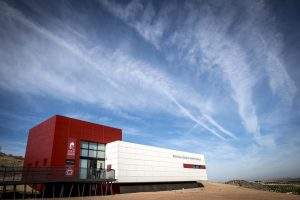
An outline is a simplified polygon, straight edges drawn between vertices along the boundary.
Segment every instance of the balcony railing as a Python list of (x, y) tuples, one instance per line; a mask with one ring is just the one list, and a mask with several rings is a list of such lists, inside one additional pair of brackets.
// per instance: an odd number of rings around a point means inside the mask
[(79, 173), (75, 173), (72, 175), (66, 173), (66, 167), (62, 167), (39, 167), (35, 168), (31, 167), (32, 168), (14, 167), (0, 167), (0, 184), (4, 184), (9, 182), (13, 183), (14, 182), (35, 183), (56, 182), (90, 182), (113, 181), (115, 178), (115, 170), (104, 170), (106, 169), (94, 171), (94, 173), (87, 176), (83, 178), (79, 176)]

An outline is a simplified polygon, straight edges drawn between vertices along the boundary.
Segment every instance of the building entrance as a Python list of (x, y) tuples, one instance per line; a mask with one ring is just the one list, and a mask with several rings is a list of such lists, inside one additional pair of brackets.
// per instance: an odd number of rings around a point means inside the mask
[[(82, 178), (86, 177), (88, 179), (99, 179), (101, 177), (102, 171), (104, 168), (104, 161), (92, 158), (88, 158), (86, 159), (80, 159), (82, 160), (81, 164), (82, 163), (81, 167), (83, 170), (83, 174)], [(88, 170), (85, 170), (86, 169)]]
[(79, 169), (80, 179), (98, 179), (102, 178), (102, 171), (105, 167), (105, 146), (102, 144), (95, 143), (91, 142), (83, 141), (82, 140), (81, 145), (80, 167)]

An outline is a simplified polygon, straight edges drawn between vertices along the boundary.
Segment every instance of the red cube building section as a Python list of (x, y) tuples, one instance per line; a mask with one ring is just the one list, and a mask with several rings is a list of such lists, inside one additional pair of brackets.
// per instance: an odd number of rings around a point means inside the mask
[[(102, 152), (97, 151), (97, 145), (99, 150), (99, 146), (102, 145), (105, 149), (105, 144), (122, 139), (122, 130), (120, 129), (88, 122), (59, 115), (55, 115), (29, 130), (29, 133), (24, 163), (24, 167), (63, 167), (68, 166), (72, 167), (71, 171), (69, 175), (72, 176), (78, 175), (79, 171), (79, 167), (81, 167), (88, 161), (90, 165), (94, 164), (95, 168), (98, 163), (92, 161), (100, 161), (100, 159), (97, 160), (98, 156), (88, 155), (84, 155), (85, 151), (89, 154), (93, 153), (96, 154)], [(102, 158), (104, 164), (106, 158)], [(96, 150), (91, 150), (91, 149), (96, 148)], [(88, 148), (86, 150), (82, 148)]]
[(56, 117), (51, 117), (51, 118), (30, 129), (29, 133), (28, 138), (25, 157), (24, 163), (24, 167), (36, 167), (47, 166), (47, 167), (51, 166), (51, 162), (53, 145), (55, 126)]

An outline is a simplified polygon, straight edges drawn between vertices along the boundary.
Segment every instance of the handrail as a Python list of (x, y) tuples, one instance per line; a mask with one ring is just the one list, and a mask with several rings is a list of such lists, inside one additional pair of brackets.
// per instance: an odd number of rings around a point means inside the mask
[(89, 176), (83, 179), (79, 177), (79, 173), (75, 173), (72, 175), (66, 175), (66, 166), (57, 166), (53, 167), (0, 167), (0, 179), (3, 184), (7, 182), (18, 182), (33, 183), (56, 182), (70, 182), (91, 181), (95, 182), (99, 181), (114, 180), (115, 178), (115, 173), (114, 169), (110, 170), (105, 169), (97, 170), (97, 175)]

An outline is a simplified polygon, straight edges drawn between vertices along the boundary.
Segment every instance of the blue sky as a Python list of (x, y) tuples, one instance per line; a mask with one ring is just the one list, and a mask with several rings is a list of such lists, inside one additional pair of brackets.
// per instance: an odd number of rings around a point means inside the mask
[(300, 98), (299, 93), (300, 79), (300, 1), (217, 1), (119, 1), (12, 1), (0, 1), (0, 145), (5, 152), (23, 155), (26, 145), (28, 129), (43, 120), (55, 114), (59, 114), (122, 128), (125, 140), (140, 143), (205, 154), (206, 158), (209, 179), (222, 180), (237, 178), (247, 179), (300, 176), (300, 132)]

